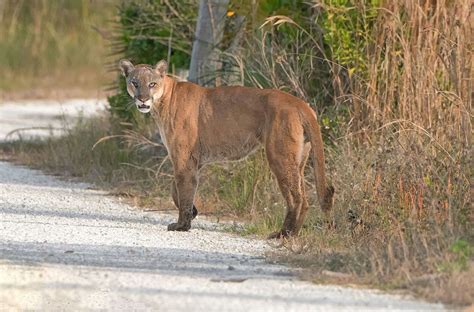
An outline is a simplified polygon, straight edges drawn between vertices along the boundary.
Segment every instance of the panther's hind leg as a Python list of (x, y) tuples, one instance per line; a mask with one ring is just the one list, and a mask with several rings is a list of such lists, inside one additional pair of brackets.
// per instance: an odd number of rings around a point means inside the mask
[(304, 172), (305, 166), (309, 157), (309, 154), (311, 149), (311, 145), (308, 141), (308, 143), (305, 143), (302, 156), (302, 159), (300, 163), (300, 187), (302, 195), (302, 204), (297, 218), (296, 229), (297, 233), (300, 230), (303, 225), (309, 206), (308, 203), (305, 190), (305, 183)]
[[(304, 193), (302, 189), (303, 184), (300, 166), (303, 157), (304, 147), (304, 137), (302, 125), (296, 122), (292, 127), (288, 126), (292, 120), (291, 115), (276, 116), (276, 121), (272, 124), (266, 142), (265, 147), (266, 153), (270, 168), (277, 179), (281, 192), (287, 203), (287, 210), (281, 231), (270, 234), (269, 238), (278, 238), (298, 234), (298, 217), (304, 202)], [(281, 127), (283, 123), (286, 127)]]
[(294, 167), (294, 173), (288, 175), (276, 170), (274, 172), (277, 177), (278, 183), (283, 196), (287, 203), (287, 209), (283, 225), (281, 230), (270, 234), (269, 238), (277, 238), (286, 237), (297, 234), (298, 230), (297, 228), (298, 212), (301, 208), (303, 200), (300, 188), (300, 177), (297, 170), (297, 167)]

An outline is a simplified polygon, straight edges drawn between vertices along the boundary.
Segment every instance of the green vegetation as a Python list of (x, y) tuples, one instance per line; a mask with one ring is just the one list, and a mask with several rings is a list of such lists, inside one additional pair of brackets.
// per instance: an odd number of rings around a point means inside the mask
[(47, 91), (60, 88), (79, 89), (93, 88), (94, 92), (98, 89), (97, 85), (102, 85), (106, 82), (107, 74), (104, 67), (107, 45), (103, 37), (107, 35), (106, 26), (113, 17), (115, 5), (114, 1), (66, 0), (58, 0), (54, 1), (42, 0), (29, 1), (21, 0), (5, 0), (0, 3), (0, 70), (2, 74), (0, 78), (0, 91), (7, 92), (21, 92), (26, 93), (34, 89), (43, 89)]
[[(239, 14), (248, 16), (238, 54), (222, 56), (223, 62), (241, 69), (245, 85), (279, 88), (306, 99), (319, 114), (326, 144), (327, 172), (337, 190), (332, 222), (323, 219), (317, 204), (311, 167), (307, 169), (307, 188), (312, 209), (301, 236), (284, 242), (289, 251), (284, 260), (309, 269), (311, 278), (324, 281), (323, 270), (343, 272), (355, 282), (390, 288), (405, 288), (429, 298), (462, 304), (470, 304), (474, 295), (473, 278), (474, 218), (470, 200), (470, 182), (473, 178), (472, 157), (472, 91), (468, 17), (470, 5), (469, 0), (421, 5), (416, 1), (315, 0), (313, 7), (300, 1), (268, 0), (259, 2), (258, 7), (251, 7), (248, 2), (234, 0), (229, 7), (235, 14), (227, 15), (229, 26)], [(35, 146), (18, 143), (8, 148), (23, 162), (45, 166), (54, 171), (66, 169), (75, 174), (128, 195), (139, 204), (162, 209), (153, 196), (169, 196), (170, 165), (162, 148), (149, 142), (154, 130), (146, 118), (126, 109), (129, 102), (121, 79), (117, 95), (110, 98), (114, 118), (79, 125), (66, 137)], [(199, 210), (218, 217), (231, 216), (248, 222), (244, 229), (234, 229), (242, 234), (266, 235), (281, 224), (284, 202), (262, 154), (258, 153), (243, 162), (208, 167), (203, 171), (199, 191)], [(117, 59), (126, 56), (139, 63), (153, 63), (162, 58), (169, 59), (174, 66), (173, 73), (188, 66), (197, 1), (171, 0), (164, 5), (159, 1), (127, 1), (119, 10), (119, 26), (116, 36)], [(224, 52), (237, 32), (233, 26), (226, 28)], [(74, 155), (89, 155), (76, 163)], [(92, 151), (91, 145), (104, 138)]]

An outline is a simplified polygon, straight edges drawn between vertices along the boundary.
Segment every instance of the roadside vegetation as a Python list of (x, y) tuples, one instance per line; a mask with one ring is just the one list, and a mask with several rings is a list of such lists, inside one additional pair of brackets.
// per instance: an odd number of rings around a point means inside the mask
[[(336, 192), (332, 222), (323, 219), (317, 204), (312, 170), (307, 168), (307, 188), (312, 208), (301, 236), (281, 243), (289, 252), (275, 255), (282, 260), (307, 269), (306, 277), (316, 281), (366, 284), (387, 289), (406, 289), (426, 298), (461, 305), (472, 304), (474, 296), (474, 230), (474, 215), (471, 200), (473, 172), (472, 157), (472, 58), (470, 1), (362, 0), (326, 0), (310, 2), (266, 0), (253, 7), (245, 1), (231, 1), (223, 41), (220, 45), (222, 68), (216, 75), (221, 83), (238, 79), (245, 85), (278, 88), (306, 99), (319, 114), (326, 146), (327, 172)], [(37, 143), (16, 142), (2, 147), (18, 161), (84, 179), (128, 197), (138, 205), (156, 209), (173, 207), (167, 201), (172, 174), (164, 149), (157, 141), (154, 126), (149, 118), (135, 113), (117, 73), (117, 94), (109, 98), (111, 116), (82, 121), (65, 137)], [(239, 234), (264, 236), (281, 225), (285, 205), (262, 154), (258, 153), (243, 162), (207, 167), (202, 175), (197, 206), (201, 212), (220, 218), (227, 217), (246, 221), (246, 226), (231, 229)], [(192, 39), (197, 10), (197, 0), (147, 1), (126, 1), (119, 9), (113, 44), (116, 59), (125, 56), (137, 62), (154, 63), (160, 58), (171, 59), (173, 74), (178, 74), (189, 66)], [(248, 16), (244, 24), (237, 16)]]
[(96, 96), (97, 92), (110, 78), (105, 67), (104, 57), (109, 49), (103, 38), (108, 36), (108, 32), (105, 27), (111, 22), (114, 17), (115, 6), (117, 1), (109, 0), (98, 1), (82, 0), (57, 0), (53, 1), (43, 0), (28, 1), (24, 0), (2, 0), (0, 4), (0, 77), (0, 98), (49, 97), (58, 94), (62, 96)]

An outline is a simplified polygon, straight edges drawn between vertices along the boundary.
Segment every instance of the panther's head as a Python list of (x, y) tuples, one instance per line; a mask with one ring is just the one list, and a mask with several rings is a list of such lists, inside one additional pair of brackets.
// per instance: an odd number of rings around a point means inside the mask
[(164, 92), (164, 77), (166, 76), (168, 65), (166, 61), (162, 60), (157, 63), (155, 67), (148, 65), (142, 64), (134, 66), (130, 61), (125, 59), (120, 61), (119, 65), (123, 75), (126, 79), (128, 93), (134, 100), (139, 112), (146, 113), (150, 112), (153, 103), (161, 98)]

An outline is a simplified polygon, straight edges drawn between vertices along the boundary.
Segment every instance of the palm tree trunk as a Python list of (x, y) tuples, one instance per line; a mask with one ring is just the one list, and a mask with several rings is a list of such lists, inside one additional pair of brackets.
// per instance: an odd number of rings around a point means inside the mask
[(200, 0), (199, 11), (191, 59), (190, 70), (188, 80), (203, 85), (216, 85), (215, 72), (220, 69), (221, 64), (218, 60), (218, 52), (217, 47), (223, 36), (223, 32), (229, 0)]

